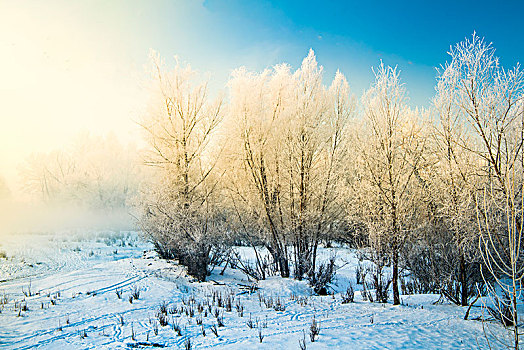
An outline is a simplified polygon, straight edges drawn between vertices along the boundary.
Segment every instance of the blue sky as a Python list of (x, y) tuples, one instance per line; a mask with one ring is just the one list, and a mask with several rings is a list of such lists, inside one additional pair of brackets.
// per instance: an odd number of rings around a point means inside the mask
[(62, 0), (0, 0), (0, 119), (3, 123), (0, 133), (0, 175), (16, 178), (16, 164), (30, 153), (62, 147), (81, 131), (103, 134), (113, 130), (122, 140), (140, 140), (140, 135), (134, 122), (140, 118), (147, 97), (145, 68), (150, 48), (158, 51), (166, 60), (175, 55), (198, 70), (210, 73), (214, 89), (223, 87), (233, 69), (243, 66), (257, 71), (285, 61), (296, 69), (311, 47), (315, 50), (319, 63), (324, 66), (327, 83), (339, 68), (346, 76), (354, 93), (358, 96), (373, 82), (371, 67), (379, 64), (381, 59), (388, 65), (398, 65), (412, 104), (427, 107), (434, 91), (436, 68), (446, 61), (448, 48), (476, 31), (495, 47), (503, 65), (512, 66), (524, 56), (524, 1), (377, 1), (265, 1), (175, 0), (171, 1), (105, 0), (76, 1)]
[[(328, 78), (337, 68), (346, 74), (357, 95), (372, 82), (371, 66), (378, 64), (381, 58), (387, 64), (399, 66), (413, 103), (428, 106), (435, 82), (435, 68), (446, 61), (449, 46), (476, 32), (494, 44), (505, 65), (513, 65), (524, 56), (524, 28), (523, 24), (524, 2), (466, 1), (405, 1), (399, 2), (385, 1), (232, 1), (206, 0), (200, 9), (211, 22), (207, 24), (196, 24), (199, 28), (192, 36), (199, 49), (189, 47), (179, 50), (182, 57), (186, 56), (204, 69), (207, 63), (198, 58), (192, 60), (193, 51), (205, 51), (226, 66), (247, 65), (254, 69), (285, 61), (296, 67), (309, 48), (314, 48), (320, 63), (325, 67)], [(162, 47), (162, 52), (176, 51), (176, 38)], [(164, 13), (167, 17), (178, 9), (175, 5)]]

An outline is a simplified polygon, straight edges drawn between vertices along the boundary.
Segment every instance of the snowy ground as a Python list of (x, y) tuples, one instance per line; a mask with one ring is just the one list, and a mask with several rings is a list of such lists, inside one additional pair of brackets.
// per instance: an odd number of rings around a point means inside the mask
[[(45, 348), (52, 349), (118, 349), (159, 347), (183, 349), (189, 338), (193, 348), (255, 349), (299, 349), (299, 340), (305, 336), (307, 349), (339, 348), (344, 349), (468, 349), (487, 348), (481, 321), (462, 320), (466, 309), (448, 304), (432, 304), (440, 298), (435, 295), (418, 295), (402, 296), (403, 304), (399, 306), (365, 302), (357, 290), (354, 303), (342, 304), (340, 292), (344, 290), (350, 280), (355, 287), (355, 267), (357, 259), (351, 251), (341, 248), (322, 251), (325, 256), (337, 252), (338, 278), (335, 296), (313, 296), (307, 283), (273, 277), (258, 283), (258, 290), (250, 294), (243, 287), (252, 284), (240, 271), (227, 268), (222, 276), (217, 268), (206, 283), (193, 282), (177, 264), (160, 260), (133, 232), (64, 232), (56, 234), (46, 234), (3, 237), (0, 250), (7, 253), (8, 259), (0, 259), (0, 348), (17, 349)], [(309, 328), (313, 318), (320, 323), (320, 335), (313, 344), (309, 338)], [(166, 326), (159, 325), (158, 313), (163, 302), (166, 306)], [(224, 327), (217, 327), (218, 337), (211, 328), (217, 325), (216, 313), (223, 318)], [(128, 302), (133, 290), (139, 290), (139, 298)], [(472, 318), (480, 314), (480, 308), (472, 308)], [(270, 302), (283, 304), (281, 308), (269, 307)], [(227, 311), (227, 302), (230, 298), (233, 310)], [(172, 327), (179, 324), (181, 336)], [(237, 305), (245, 310), (239, 315)], [(121, 300), (115, 291), (122, 291)], [(220, 298), (224, 305), (218, 307)]]

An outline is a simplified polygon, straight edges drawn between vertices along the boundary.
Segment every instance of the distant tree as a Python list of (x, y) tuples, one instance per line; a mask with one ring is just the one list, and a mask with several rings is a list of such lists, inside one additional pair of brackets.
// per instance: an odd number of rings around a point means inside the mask
[(67, 154), (61, 151), (53, 151), (48, 153), (35, 153), (29, 156), (20, 168), (20, 175), (22, 182), (22, 189), (27, 193), (36, 197), (45, 203), (56, 202), (64, 199), (69, 191), (71, 185), (70, 181), (75, 170), (74, 160)]
[(36, 153), (27, 158), (20, 169), (20, 177), (22, 181), (22, 188), (25, 192), (46, 203), (73, 203), (79, 205), (86, 205), (91, 208), (103, 208), (107, 209), (124, 208), (128, 206), (128, 200), (135, 196), (140, 178), (137, 159), (136, 151), (132, 146), (124, 147), (111, 133), (105, 137), (92, 136), (86, 133), (78, 136), (74, 141), (73, 145), (66, 149), (52, 151), (48, 153)]
[(1, 175), (0, 178), (0, 201), (5, 200), (11, 197), (11, 192), (5, 180)]

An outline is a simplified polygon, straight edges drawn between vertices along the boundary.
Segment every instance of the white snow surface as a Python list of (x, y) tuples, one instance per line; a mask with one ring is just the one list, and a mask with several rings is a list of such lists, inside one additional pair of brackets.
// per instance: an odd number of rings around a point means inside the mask
[[(466, 308), (444, 303), (434, 304), (439, 295), (402, 295), (403, 305), (382, 304), (363, 301), (354, 277), (357, 259), (354, 251), (344, 248), (323, 248), (320, 256), (327, 258), (336, 252), (338, 271), (333, 296), (314, 296), (307, 282), (273, 276), (257, 283), (258, 290), (250, 294), (243, 288), (254, 283), (238, 270), (229, 268), (220, 276), (221, 268), (216, 268), (206, 282), (198, 283), (186, 275), (185, 270), (174, 262), (159, 259), (148, 244), (141, 241), (136, 232), (67, 232), (4, 236), (0, 250), (7, 253), (8, 259), (0, 259), (0, 317), (0, 349), (120, 349), (161, 347), (171, 349), (183, 348), (189, 338), (194, 349), (299, 349), (299, 340), (305, 336), (307, 349), (470, 349), (487, 348), (482, 322), (463, 319)], [(350, 281), (357, 291), (354, 303), (341, 304), (341, 295)], [(231, 312), (213, 302), (213, 294), (234, 298)], [(159, 326), (156, 316), (163, 301), (168, 305), (168, 326)], [(313, 344), (309, 337), (309, 328), (313, 318), (320, 323), (320, 334)], [(284, 312), (267, 308), (263, 299), (281, 300), (285, 307)], [(214, 314), (216, 309), (223, 315), (224, 327), (218, 327), (218, 337), (210, 330), (217, 322)], [(192, 298), (195, 316), (191, 317), (174, 311), (190, 304)], [(211, 304), (211, 312), (198, 313), (197, 303)], [(130, 295), (135, 288), (140, 290), (140, 298), (129, 302)], [(253, 255), (250, 248), (238, 248), (239, 252), (248, 258)], [(244, 306), (243, 318), (236, 311), (237, 302)], [(470, 319), (480, 315), (480, 308), (473, 307)], [(181, 326), (181, 337), (172, 329), (175, 322)], [(499, 335), (500, 328), (492, 323), (488, 328)], [(118, 298), (115, 290), (122, 290), (122, 299)], [(26, 311), (20, 311), (21, 303), (28, 306)], [(249, 319), (258, 326), (248, 327)], [(200, 318), (203, 325), (196, 324)], [(206, 334), (202, 336), (202, 325)], [(262, 343), (258, 332), (263, 335)]]

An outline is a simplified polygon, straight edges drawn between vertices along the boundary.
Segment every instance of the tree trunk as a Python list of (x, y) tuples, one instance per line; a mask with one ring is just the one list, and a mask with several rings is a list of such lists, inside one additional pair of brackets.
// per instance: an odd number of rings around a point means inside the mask
[(400, 303), (399, 291), (398, 280), (399, 274), (398, 267), (398, 263), (399, 255), (398, 250), (395, 246), (393, 253), (393, 274), (392, 278), (393, 298), (393, 304), (395, 305), (399, 305)]
[(279, 268), (281, 273), (281, 277), (285, 278), (289, 278), (290, 274), (289, 268), (288, 259), (284, 257), (280, 257), (279, 260)]
[(280, 247), (277, 242), (273, 242), (273, 244), (266, 245), (266, 246), (272, 257), (274, 262), (277, 266), (280, 273), (281, 277), (286, 278), (290, 277), (289, 263), (284, 251)]
[(468, 304), (468, 284), (466, 270), (466, 265), (464, 255), (462, 254), (460, 258), (460, 272), (461, 294), (461, 306), (467, 306)]

